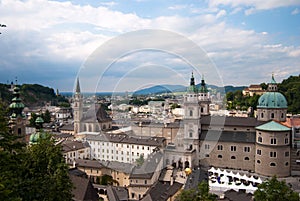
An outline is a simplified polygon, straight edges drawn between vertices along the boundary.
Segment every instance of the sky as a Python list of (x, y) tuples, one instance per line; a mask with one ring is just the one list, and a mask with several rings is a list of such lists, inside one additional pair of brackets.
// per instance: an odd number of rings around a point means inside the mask
[(203, 76), (208, 84), (244, 86), (265, 82), (269, 82), (273, 73), (277, 82), (287, 79), (290, 75), (300, 75), (300, 0), (270, 0), (266, 1), (256, 0), (207, 0), (203, 1), (189, 0), (123, 0), (115, 1), (81, 0), (69, 1), (59, 0), (55, 1), (39, 0), (0, 0), (0, 24), (7, 26), (0, 28), (0, 83), (9, 83), (17, 78), (18, 83), (41, 84), (62, 91), (73, 91), (75, 81), (78, 76), (84, 91), (131, 91), (158, 84), (173, 84), (188, 85), (192, 71), (198, 84)]

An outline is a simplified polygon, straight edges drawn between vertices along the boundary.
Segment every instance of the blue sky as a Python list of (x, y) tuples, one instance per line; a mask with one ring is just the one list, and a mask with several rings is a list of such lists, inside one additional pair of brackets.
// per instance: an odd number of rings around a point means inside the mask
[[(203, 1), (189, 0), (182, 1), (152, 0), (93, 1), (89, 0), (64, 1), (28, 0), (0, 0), (0, 24), (4, 24), (8, 27), (0, 27), (0, 82), (4, 83), (12, 81), (17, 76), (20, 83), (38, 83), (63, 91), (72, 91), (76, 77), (79, 76), (83, 84), (88, 83), (83, 89), (87, 91), (131, 91), (151, 85), (160, 84), (178, 84), (187, 85), (191, 71), (196, 71), (196, 82), (200, 82), (201, 74), (205, 75), (206, 80), (209, 84), (244, 85), (254, 84), (269, 81), (273, 72), (278, 83), (290, 75), (300, 75), (300, 0), (292, 0), (288, 1), (274, 0), (263, 1), (259, 0), (207, 0)], [(175, 38), (179, 35), (191, 41), (204, 51), (198, 54), (206, 53), (206, 57), (212, 61), (213, 71), (205, 68), (194, 69), (178, 55), (166, 53), (166, 51), (147, 51), (143, 50), (127, 55), (117, 55), (112, 52), (120, 52), (125, 43), (130, 46), (136, 40), (120, 42), (107, 50), (97, 61), (98, 68), (106, 68), (103, 61), (113, 56), (114, 63), (105, 74), (94, 73), (95, 81), (89, 77), (81, 77), (84, 70), (91, 70), (86, 65), (93, 55), (97, 57), (95, 50), (103, 47), (115, 38), (124, 34), (145, 29), (163, 30), (174, 33)], [(166, 39), (169, 43), (164, 46), (165, 50), (171, 50), (178, 41)], [(218, 74), (219, 80), (215, 80), (210, 74)], [(189, 53), (197, 58), (198, 52)], [(157, 38), (153, 34), (153, 40), (157, 43)], [(147, 47), (151, 48), (150, 41)]]

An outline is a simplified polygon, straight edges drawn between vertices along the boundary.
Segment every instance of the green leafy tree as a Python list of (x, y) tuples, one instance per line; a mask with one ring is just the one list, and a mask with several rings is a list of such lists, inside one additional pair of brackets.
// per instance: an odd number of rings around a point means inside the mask
[(118, 186), (118, 181), (114, 180), (112, 176), (108, 175), (104, 174), (106, 175), (101, 176), (99, 180), (101, 181), (99, 183), (102, 185), (110, 185), (117, 184)]
[(31, 113), (29, 123), (31, 127), (35, 127), (35, 121), (38, 116), (36, 113)]
[(72, 200), (72, 184), (68, 174), (68, 168), (65, 162), (61, 151), (61, 147), (55, 145), (49, 134), (45, 139), (40, 139), (37, 144), (35, 144), (29, 147), (26, 152), (27, 156), (26, 160), (24, 162), (24, 168), (22, 169), (23, 181), (19, 188), (20, 196), (25, 200), (52, 200), (63, 201)]
[(199, 182), (197, 189), (182, 190), (182, 192), (176, 197), (176, 201), (216, 201), (217, 199), (217, 195), (210, 193), (209, 192), (209, 186), (207, 182), (203, 181), (200, 184)]
[(144, 163), (145, 158), (144, 160), (144, 156), (142, 153), (139, 158), (136, 159), (136, 163), (139, 167), (140, 166)]
[(38, 144), (26, 147), (25, 144), (18, 141), (16, 136), (12, 135), (7, 125), (8, 125), (7, 113), (5, 108), (0, 101), (0, 184), (0, 200), (11, 201), (37, 201), (42, 200), (46, 201), (54, 200), (63, 201), (72, 200), (72, 184), (68, 174), (68, 168), (65, 163), (62, 154), (60, 146), (56, 146), (49, 136), (45, 139), (40, 140)]
[(16, 192), (16, 189), (18, 189), (18, 185), (22, 181), (19, 170), (22, 168), (22, 162), (24, 158), (23, 155), (25, 147), (25, 144), (18, 141), (18, 137), (12, 135), (8, 126), (8, 113), (7, 106), (0, 102), (0, 173), (1, 171), (0, 178), (0, 200), (7, 200), (9, 201), (22, 200)]
[(51, 121), (51, 115), (48, 109), (44, 112), (46, 113), (43, 113), (42, 117), (45, 123), (50, 123)]
[(286, 200), (293, 201), (299, 201), (299, 194), (295, 192), (283, 181), (278, 181), (276, 177), (274, 175), (271, 179), (267, 179), (266, 181), (259, 185), (258, 184), (258, 188), (254, 193), (254, 199), (257, 201), (275, 201), (273, 200), (280, 201), (288, 201)]

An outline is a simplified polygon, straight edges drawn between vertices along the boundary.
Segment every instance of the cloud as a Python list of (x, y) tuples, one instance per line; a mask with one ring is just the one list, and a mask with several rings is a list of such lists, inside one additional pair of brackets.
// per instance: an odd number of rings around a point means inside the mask
[(276, 8), (283, 7), (295, 6), (300, 5), (300, 1), (296, 0), (283, 1), (281, 0), (270, 0), (266, 1), (256, 0), (246, 0), (248, 1), (242, 0), (221, 0), (223, 1), (217, 0), (209, 0), (209, 6), (212, 7), (224, 6), (229, 6), (233, 8), (243, 7), (246, 8), (245, 14), (248, 15), (252, 14), (254, 11), (259, 10), (267, 10)]
[(296, 15), (300, 13), (300, 10), (297, 8), (295, 8), (291, 13), (292, 15)]
[(220, 10), (217, 14), (216, 17), (217, 19), (221, 17), (226, 15), (228, 13), (224, 10)]
[(187, 8), (187, 5), (171, 5), (173, 6), (169, 6), (168, 9), (171, 10), (181, 10)]
[[(128, 32), (143, 29), (159, 29), (172, 31), (190, 39), (204, 49), (217, 66), (223, 77), (225, 84), (233, 83), (240, 84), (247, 82), (263, 82), (266, 77), (262, 74), (268, 75), (273, 71), (278, 72), (283, 68), (285, 73), (295, 73), (295, 69), (299, 69), (299, 47), (288, 46), (277, 42), (271, 42), (272, 36), (267, 31), (259, 33), (244, 26), (238, 27), (226, 23), (226, 18), (235, 13), (243, 10), (249, 14), (260, 9), (270, 9), (282, 6), (298, 5), (298, 1), (280, 1), (272, 0), (267, 2), (252, 0), (246, 2), (241, 0), (209, 1), (211, 8), (205, 8), (194, 6), (189, 6), (191, 12), (196, 11), (189, 15), (178, 15), (176, 10), (183, 9), (185, 5), (168, 5), (169, 10), (175, 10), (173, 15), (161, 15), (151, 18), (145, 18), (133, 13), (114, 10), (109, 7), (120, 3), (109, 2), (110, 6), (103, 4), (97, 7), (89, 5), (76, 5), (71, 2), (64, 2), (37, 0), (22, 1), (18, 0), (1, 0), (0, 5), (0, 11), (1, 23), (7, 24), (7, 29), (1, 30), (0, 63), (1, 72), (4, 72), (0, 78), (5, 78), (21, 72), (29, 80), (31, 74), (36, 81), (40, 78), (50, 80), (56, 87), (61, 86), (65, 90), (73, 90), (64, 83), (64, 79), (71, 83), (71, 77), (76, 75), (76, 71), (84, 61), (95, 49), (116, 36)], [(157, 65), (173, 66), (178, 72), (189, 73), (186, 66), (182, 65), (181, 59), (174, 57), (158, 57), (154, 54), (134, 54), (121, 58), (118, 62), (119, 66), (111, 70), (109, 75), (112, 80), (116, 81), (129, 65), (137, 66), (155, 59)], [(159, 41), (167, 47), (171, 47), (175, 44), (169, 38)], [(215, 7), (220, 5), (231, 6), (233, 11), (224, 10)], [(130, 41), (124, 41), (111, 48), (112, 51), (120, 46), (130, 43)], [(128, 89), (134, 85), (134, 81), (127, 85)], [(145, 71), (139, 71), (139, 74), (130, 74), (133, 79), (133, 75), (140, 75)], [(109, 50), (106, 55), (108, 57), (113, 55)], [(138, 83), (142, 80), (135, 77)], [(152, 41), (142, 41), (147, 44)], [(121, 88), (127, 88), (124, 83)], [(162, 81), (161, 77), (156, 81)], [(59, 81), (55, 82), (56, 76)], [(46, 69), (51, 69), (52, 73)]]

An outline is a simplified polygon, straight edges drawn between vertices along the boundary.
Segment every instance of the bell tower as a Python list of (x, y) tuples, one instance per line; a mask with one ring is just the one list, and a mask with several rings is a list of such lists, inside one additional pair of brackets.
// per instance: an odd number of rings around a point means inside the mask
[(81, 125), (81, 121), (83, 112), (83, 102), (81, 93), (80, 89), (79, 78), (77, 78), (76, 87), (75, 89), (74, 100), (73, 110), (74, 114), (74, 133), (75, 135), (82, 131)]
[(9, 124), (12, 131), (12, 134), (21, 138), (23, 139), (20, 141), (24, 141), (25, 143), (25, 138), (26, 130), (25, 132), (26, 124), (26, 119), (24, 114), (23, 113), (24, 105), (21, 100), (20, 95), (20, 89), (16, 84), (13, 89), (13, 97), (12, 102), (9, 106), (11, 113)]
[(198, 96), (198, 90), (195, 84), (194, 76), (192, 72), (192, 75), (190, 81), (190, 85), (188, 88), (187, 92), (184, 96), (184, 115), (183, 119), (184, 125), (184, 139), (183, 137), (184, 144), (184, 148), (187, 150), (192, 150), (196, 149), (196, 152), (198, 152), (199, 136), (199, 131), (201, 128), (200, 121), (200, 108)]
[(204, 75), (202, 75), (201, 86), (200, 84), (199, 94), (200, 110), (201, 115), (209, 115), (210, 113), (209, 109), (209, 105), (211, 102), (209, 96), (207, 87), (204, 79)]

